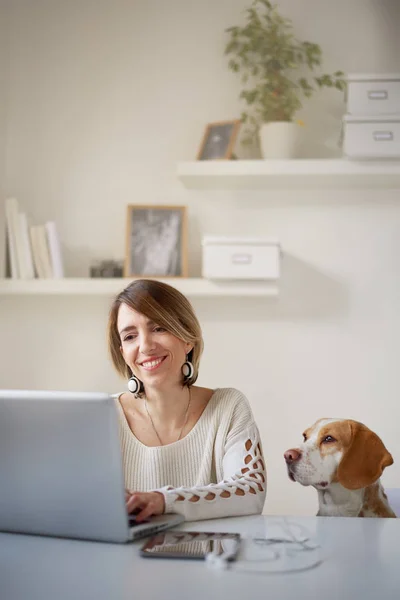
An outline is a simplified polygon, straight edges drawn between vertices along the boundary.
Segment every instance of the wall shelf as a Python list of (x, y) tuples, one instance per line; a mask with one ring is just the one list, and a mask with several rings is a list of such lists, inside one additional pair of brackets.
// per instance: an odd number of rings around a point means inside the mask
[(177, 176), (187, 189), (217, 190), (283, 189), (379, 189), (400, 189), (400, 160), (374, 161), (356, 161), (344, 159), (331, 160), (327, 159), (301, 160), (232, 160), (179, 162), (177, 169)]
[[(80, 278), (66, 278), (62, 279), (44, 279), (24, 280), (0, 279), (0, 295), (10, 295), (14, 296), (29, 295), (40, 295), (44, 296), (57, 295), (104, 296), (111, 297), (119, 292), (133, 280), (129, 278), (125, 279), (115, 278), (110, 279)], [(173, 286), (189, 297), (265, 297), (278, 295), (278, 286), (276, 282), (250, 281), (232, 281), (222, 282), (212, 281), (200, 278), (169, 278), (160, 280)]]

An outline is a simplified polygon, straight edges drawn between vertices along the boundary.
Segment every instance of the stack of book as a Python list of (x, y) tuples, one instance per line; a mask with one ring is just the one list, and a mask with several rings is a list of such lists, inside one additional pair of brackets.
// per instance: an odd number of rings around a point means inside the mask
[(7, 262), (6, 276), (16, 279), (51, 278), (64, 278), (64, 270), (60, 242), (55, 222), (50, 220), (43, 225), (29, 225), (26, 213), (20, 211), (16, 198), (8, 198), (5, 205), (7, 238), (6, 258)]

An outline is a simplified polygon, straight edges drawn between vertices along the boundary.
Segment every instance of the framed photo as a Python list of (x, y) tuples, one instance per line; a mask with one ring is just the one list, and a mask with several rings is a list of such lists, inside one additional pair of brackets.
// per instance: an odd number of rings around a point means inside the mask
[(187, 260), (187, 215), (185, 206), (147, 205), (128, 205), (127, 213), (126, 253), (124, 271), (124, 277), (131, 277), (142, 276), (149, 277), (188, 277)]
[(235, 120), (212, 123), (208, 124), (206, 128), (197, 158), (197, 160), (207, 160), (230, 159), (232, 155), (234, 146), (238, 133), (241, 121), (239, 119)]

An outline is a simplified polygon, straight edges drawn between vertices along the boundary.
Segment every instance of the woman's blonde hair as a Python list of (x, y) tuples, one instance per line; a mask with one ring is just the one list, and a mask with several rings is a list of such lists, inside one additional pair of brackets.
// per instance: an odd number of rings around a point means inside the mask
[(134, 281), (116, 296), (111, 306), (108, 323), (108, 348), (114, 367), (121, 376), (128, 379), (132, 376), (132, 371), (125, 362), (120, 350), (121, 342), (117, 326), (118, 315), (120, 306), (124, 304), (153, 321), (181, 340), (194, 345), (188, 356), (190, 361), (193, 365), (193, 376), (185, 380), (185, 384), (189, 386), (194, 384), (197, 379), (201, 354), (203, 350), (203, 341), (201, 328), (192, 306), (186, 297), (175, 288), (159, 281), (147, 279), (140, 279)]

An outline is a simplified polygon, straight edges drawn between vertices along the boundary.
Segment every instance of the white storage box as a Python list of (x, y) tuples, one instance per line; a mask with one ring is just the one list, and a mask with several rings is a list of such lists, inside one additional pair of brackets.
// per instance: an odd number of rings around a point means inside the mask
[(346, 156), (352, 158), (400, 158), (400, 116), (372, 118), (370, 117), (357, 117), (346, 115), (344, 118), (344, 142), (343, 149)]
[(263, 238), (240, 238), (205, 236), (202, 241), (203, 251), (202, 276), (209, 279), (226, 279), (259, 280), (278, 279), (280, 275), (280, 247), (277, 241)]
[(347, 78), (347, 113), (354, 115), (367, 115), (374, 116), (381, 115), (400, 114), (400, 74), (349, 74)]

